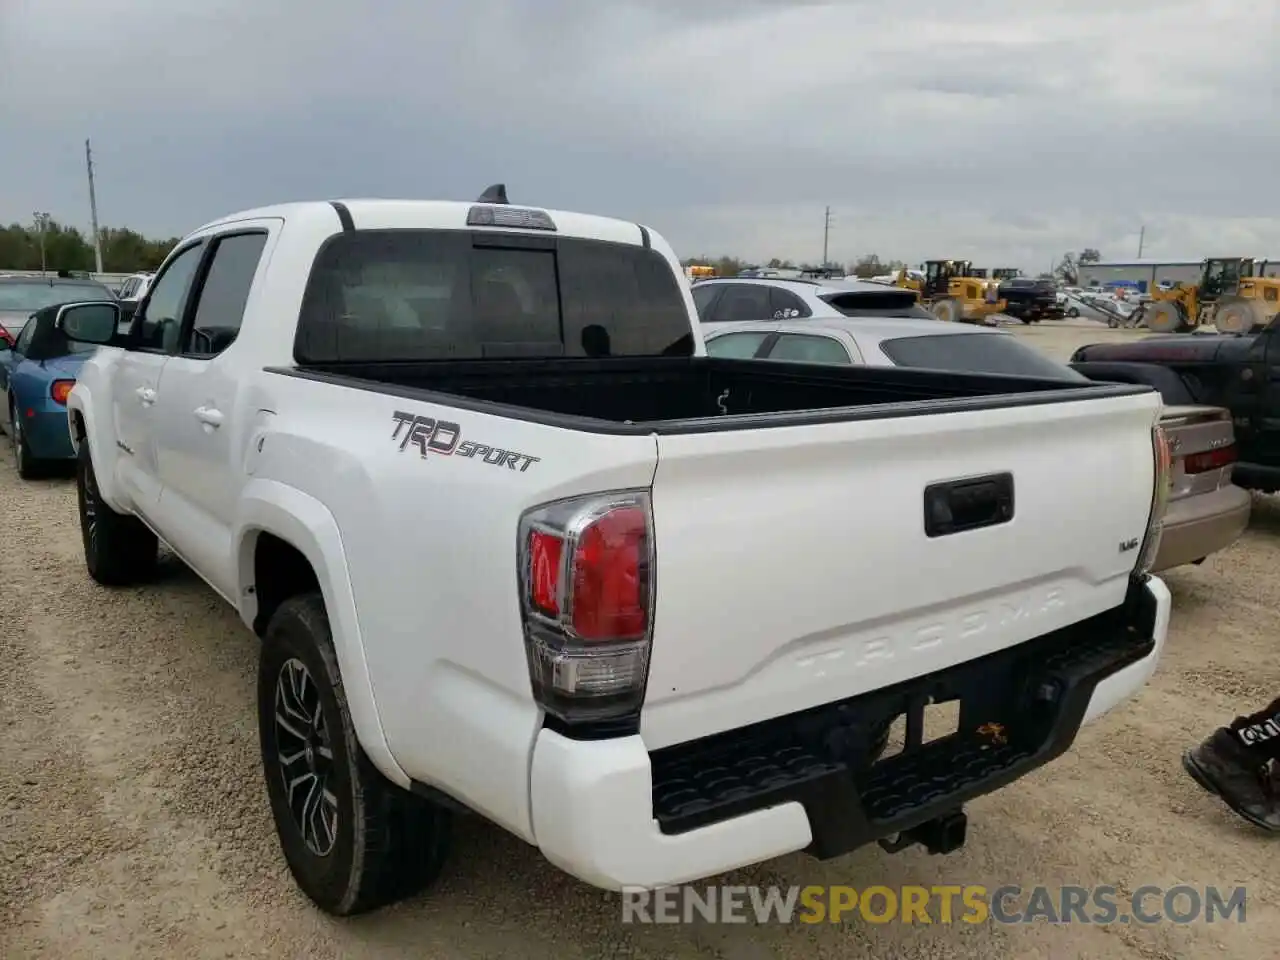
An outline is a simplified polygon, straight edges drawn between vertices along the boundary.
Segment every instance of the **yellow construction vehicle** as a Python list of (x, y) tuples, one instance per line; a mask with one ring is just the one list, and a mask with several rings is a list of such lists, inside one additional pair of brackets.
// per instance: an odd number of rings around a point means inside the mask
[(1156, 288), (1150, 291), (1150, 300), (1143, 303), (1140, 321), (1149, 329), (1157, 333), (1187, 332), (1211, 322), (1220, 334), (1246, 333), (1263, 328), (1275, 318), (1280, 307), (1280, 278), (1263, 276), (1262, 264), (1252, 258), (1210, 258), (1203, 262), (1200, 282), (1192, 284), (1175, 284), (1169, 289)]
[(905, 270), (900, 272), (896, 285), (917, 291), (918, 301), (938, 319), (961, 322), (984, 323), (988, 317), (1002, 312), (1008, 304), (998, 297), (998, 283), (976, 274), (970, 260), (932, 260), (924, 262), (924, 279), (922, 283), (908, 277)]

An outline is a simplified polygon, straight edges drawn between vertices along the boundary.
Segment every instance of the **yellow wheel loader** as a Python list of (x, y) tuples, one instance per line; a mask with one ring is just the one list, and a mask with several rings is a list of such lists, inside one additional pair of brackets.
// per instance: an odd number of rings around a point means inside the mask
[(976, 275), (970, 260), (931, 260), (924, 263), (924, 282), (911, 280), (903, 270), (899, 274), (896, 285), (916, 291), (919, 303), (940, 320), (984, 324), (989, 317), (1004, 311), (1008, 303), (998, 297), (998, 282)]
[(1280, 312), (1280, 278), (1262, 276), (1261, 264), (1253, 258), (1210, 258), (1203, 262), (1200, 282), (1192, 284), (1175, 284), (1172, 288), (1151, 290), (1150, 301), (1143, 304), (1141, 321), (1148, 329), (1159, 333), (1188, 332), (1211, 322), (1219, 333), (1248, 333), (1266, 326)]

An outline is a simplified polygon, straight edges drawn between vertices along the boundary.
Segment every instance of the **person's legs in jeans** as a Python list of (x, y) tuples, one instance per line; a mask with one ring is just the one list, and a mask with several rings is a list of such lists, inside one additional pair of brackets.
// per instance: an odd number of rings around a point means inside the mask
[(1255, 714), (1236, 718), (1228, 727), (1220, 728), (1198, 746), (1184, 755), (1183, 764), (1188, 773), (1205, 789), (1220, 796), (1231, 809), (1250, 822), (1265, 829), (1280, 832), (1280, 779), (1275, 774), (1280, 768), (1280, 698)]

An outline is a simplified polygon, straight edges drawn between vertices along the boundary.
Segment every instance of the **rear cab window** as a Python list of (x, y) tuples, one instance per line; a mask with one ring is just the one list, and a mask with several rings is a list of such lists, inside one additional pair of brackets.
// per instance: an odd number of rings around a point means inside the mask
[(953, 371), (1067, 380), (1075, 382), (1092, 382), (1066, 365), (1047, 357), (1008, 334), (991, 333), (938, 334), (888, 339), (880, 341), (880, 349), (897, 366)]
[(322, 363), (551, 357), (693, 356), (694, 344), (686, 299), (674, 273), (661, 253), (638, 246), (568, 237), (548, 238), (446, 230), (372, 230), (341, 233), (330, 239), (317, 255), (303, 299), (294, 354), (299, 363)]

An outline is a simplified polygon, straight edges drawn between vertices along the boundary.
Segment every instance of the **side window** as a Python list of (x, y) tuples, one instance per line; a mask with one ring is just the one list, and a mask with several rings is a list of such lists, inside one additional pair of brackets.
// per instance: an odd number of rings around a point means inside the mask
[(38, 323), (37, 317), (33, 316), (27, 322), (16, 339), (12, 349), (14, 353), (26, 356), (30, 350), (30, 345), (33, 339)]
[(178, 346), (182, 320), (189, 297), (191, 282), (204, 250), (202, 241), (179, 253), (157, 278), (146, 301), (136, 313), (130, 340), (130, 348), (152, 351), (171, 352)]
[(766, 338), (771, 335), (771, 331), (763, 331), (758, 333), (754, 332), (735, 333), (714, 337), (706, 341), (707, 356), (714, 357), (736, 359), (752, 359)]
[(737, 284), (728, 286), (721, 297), (713, 306), (709, 322), (727, 322), (760, 321), (773, 319), (773, 312), (770, 303), (770, 288), (762, 284)]
[(850, 365), (851, 360), (844, 346), (834, 339), (823, 336), (796, 334), (782, 334), (774, 344), (767, 357), (768, 360), (798, 362), (836, 364)]
[(770, 305), (772, 309), (772, 317), (779, 320), (809, 317), (812, 313), (805, 305), (802, 300), (790, 291), (779, 288), (771, 288), (770, 293)]
[(217, 356), (237, 338), (245, 307), (267, 237), (266, 233), (247, 233), (222, 237), (215, 241), (210, 264), (199, 291), (192, 325), (185, 338), (180, 351), (185, 355), (208, 357)]
[(708, 310), (723, 287), (718, 285), (698, 285), (693, 288), (692, 295), (700, 322), (707, 322)]

